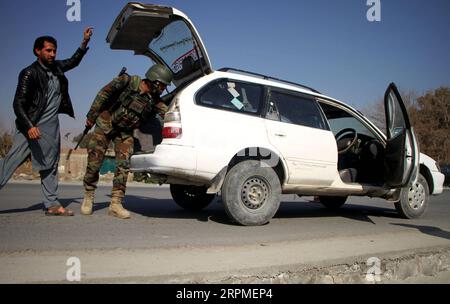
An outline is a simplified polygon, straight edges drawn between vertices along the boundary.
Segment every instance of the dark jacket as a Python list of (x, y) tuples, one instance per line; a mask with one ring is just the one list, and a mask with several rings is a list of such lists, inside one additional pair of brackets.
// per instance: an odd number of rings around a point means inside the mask
[[(29, 129), (36, 125), (44, 110), (47, 103), (46, 99), (48, 88), (48, 82), (46, 72), (39, 62), (36, 60), (33, 64), (22, 70), (20, 74), (13, 105), (16, 116), (16, 125), (19, 131), (26, 135)], [(52, 71), (59, 78), (61, 94), (61, 102), (58, 113), (66, 114), (74, 118), (74, 112), (71, 100), (68, 91), (68, 80), (65, 76), (64, 73), (78, 66), (87, 51), (79, 48), (70, 59), (55, 61)]]

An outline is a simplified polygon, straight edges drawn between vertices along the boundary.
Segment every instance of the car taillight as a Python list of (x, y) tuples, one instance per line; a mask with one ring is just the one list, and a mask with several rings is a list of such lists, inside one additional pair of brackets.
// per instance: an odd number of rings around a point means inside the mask
[(181, 122), (181, 117), (180, 112), (168, 112), (165, 114), (164, 121), (165, 123), (176, 122)]
[(170, 126), (171, 127), (164, 127), (163, 130), (163, 138), (166, 139), (172, 139), (181, 138), (182, 133), (182, 129), (183, 128)]

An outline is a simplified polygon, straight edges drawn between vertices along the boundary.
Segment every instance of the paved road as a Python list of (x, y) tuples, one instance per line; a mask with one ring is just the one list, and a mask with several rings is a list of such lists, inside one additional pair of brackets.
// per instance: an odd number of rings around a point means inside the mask
[(406, 220), (398, 217), (392, 204), (377, 199), (353, 198), (339, 211), (329, 211), (319, 204), (311, 202), (309, 198), (299, 198), (293, 195), (284, 196), (279, 212), (269, 224), (261, 227), (243, 227), (231, 224), (220, 202), (216, 199), (204, 212), (192, 213), (182, 210), (172, 201), (168, 188), (159, 188), (135, 187), (129, 188), (125, 205), (133, 214), (132, 220), (125, 221), (107, 216), (110, 187), (100, 187), (97, 193), (94, 215), (86, 217), (79, 214), (80, 203), (82, 199), (82, 187), (75, 185), (60, 186), (61, 202), (75, 211), (77, 215), (72, 218), (45, 217), (40, 202), (42, 196), (39, 185), (8, 184), (0, 193), (0, 251), (93, 249), (118, 248), (151, 248), (160, 247), (229, 245), (326, 238), (406, 231), (419, 231), (423, 233), (450, 235), (450, 192), (446, 191), (444, 195), (433, 197), (427, 214), (424, 218), (416, 220)]
[[(379, 199), (351, 198), (340, 211), (330, 211), (307, 198), (299, 198), (293, 195), (285, 195), (279, 211), (270, 224), (259, 227), (243, 227), (231, 224), (218, 198), (204, 211), (197, 213), (188, 212), (181, 209), (172, 201), (167, 187), (129, 187), (125, 207), (131, 211), (133, 216), (131, 220), (120, 220), (107, 216), (110, 187), (102, 186), (98, 188), (94, 215), (86, 217), (79, 214), (79, 209), (82, 198), (82, 187), (78, 185), (60, 185), (61, 203), (76, 211), (77, 215), (72, 218), (46, 217), (42, 211), (40, 185), (14, 183), (6, 186), (0, 193), (0, 256), (4, 257), (15, 254), (36, 255), (52, 252), (86, 252), (98, 250), (110, 252), (134, 251), (143, 254), (149, 250), (164, 252), (181, 249), (194, 250), (208, 248), (236, 248), (240, 246), (259, 246), (263, 248), (279, 243), (292, 244), (291, 250), (308, 250), (305, 244), (310, 244), (314, 248), (314, 242), (322, 242), (325, 247), (328, 240), (351, 239), (353, 244), (364, 241), (375, 243), (391, 238), (393, 248), (403, 240), (406, 243), (415, 241), (433, 245), (450, 245), (450, 191), (431, 199), (431, 204), (427, 214), (424, 218), (416, 220), (406, 220), (398, 217), (392, 204)], [(402, 236), (397, 243), (395, 235)], [(273, 256), (273, 252), (266, 251), (268, 256)], [(362, 255), (370, 252), (361, 251)]]

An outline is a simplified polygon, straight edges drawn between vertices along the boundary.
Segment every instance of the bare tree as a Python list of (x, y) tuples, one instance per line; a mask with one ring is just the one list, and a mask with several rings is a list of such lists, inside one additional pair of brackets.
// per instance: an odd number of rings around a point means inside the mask
[(13, 140), (13, 136), (11, 133), (4, 131), (0, 131), (0, 158), (4, 158), (12, 147)]
[(441, 87), (437, 89), (429, 91), (423, 96), (417, 99), (417, 106), (411, 114), (411, 119), (413, 122), (415, 130), (421, 144), (421, 150), (432, 157), (440, 163), (450, 163), (450, 89), (447, 87)]
[[(384, 98), (380, 98), (380, 99), (374, 102), (368, 106), (362, 109), (362, 112), (381, 130), (386, 134), (386, 120), (384, 102)], [(417, 101), (419, 94), (413, 90), (407, 91), (401, 91), (400, 94), (409, 114), (410, 115), (417, 106)]]

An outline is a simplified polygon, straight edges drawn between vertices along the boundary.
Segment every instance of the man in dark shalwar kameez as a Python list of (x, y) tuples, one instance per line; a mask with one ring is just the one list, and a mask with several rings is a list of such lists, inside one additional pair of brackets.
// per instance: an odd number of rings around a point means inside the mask
[(21, 71), (13, 105), (16, 116), (17, 131), (15, 135), (12, 147), (4, 159), (0, 160), (0, 190), (11, 177), (18, 166), (31, 154), (33, 170), (40, 172), (42, 189), (45, 199), (44, 203), (46, 215), (73, 216), (73, 211), (63, 207), (58, 200), (58, 165), (60, 157), (60, 130), (58, 114), (63, 113), (74, 118), (74, 111), (68, 91), (68, 81), (64, 73), (78, 66), (88, 49), (87, 46), (93, 33), (90, 27), (84, 30), (82, 43), (71, 58), (64, 60), (56, 60), (57, 42), (53, 37), (45, 36), (37, 38), (33, 48), (33, 52), (37, 59), (33, 64)]

